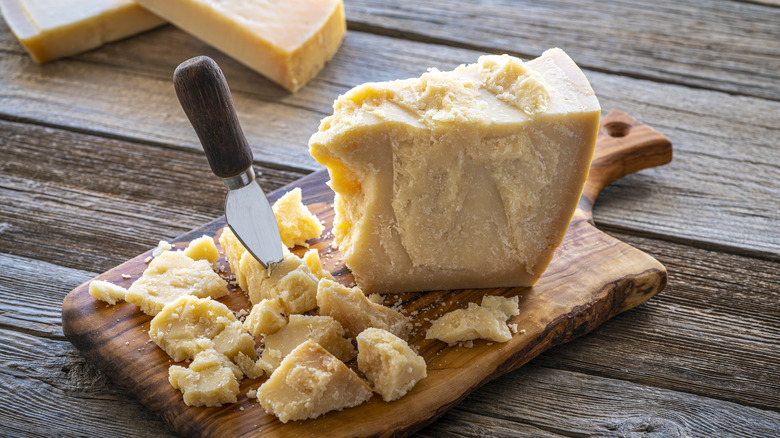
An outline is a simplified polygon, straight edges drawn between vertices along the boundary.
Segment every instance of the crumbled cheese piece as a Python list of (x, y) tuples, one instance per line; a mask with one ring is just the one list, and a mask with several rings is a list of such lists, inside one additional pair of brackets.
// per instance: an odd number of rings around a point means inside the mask
[(364, 373), (373, 386), (374, 391), (381, 395), (384, 401), (388, 402), (400, 398), (413, 388), (416, 383), (427, 376), (425, 360), (412, 350), (406, 342), (386, 330), (374, 328), (368, 328), (357, 336), (358, 352), (357, 362), (359, 370)]
[(506, 322), (509, 317), (519, 314), (518, 304), (519, 300), (517, 296), (509, 298), (494, 296), (484, 296), (481, 306), (470, 302), (467, 309), (458, 309), (443, 315), (432, 323), (426, 334), (426, 339), (438, 339), (450, 344), (477, 339), (484, 339), (499, 342), (505, 342), (511, 339), (512, 335)]
[(307, 251), (302, 258), (304, 262), (309, 268), (312, 273), (319, 279), (326, 278), (331, 280), (335, 280), (331, 273), (325, 270), (322, 265), (319, 257), (319, 253), (316, 248), (312, 248)]
[(195, 260), (205, 260), (212, 264), (216, 263), (219, 259), (219, 255), (214, 240), (210, 236), (205, 235), (192, 241), (191, 241), (184, 251), (184, 255), (185, 255)]
[(278, 224), (281, 237), (283, 244), (289, 248), (299, 245), (308, 246), (306, 242), (308, 240), (320, 237), (324, 227), (316, 217), (308, 209), (302, 202), (302, 193), (300, 188), (296, 187), (277, 200), (272, 207), (275, 216)]
[(313, 340), (308, 340), (294, 349), (282, 362), (267, 381), (258, 389), (257, 396), (259, 402), (267, 412), (275, 416), (283, 423), (293, 420), (316, 418), (325, 413), (359, 405), (367, 401), (372, 395), (370, 387), (342, 362)]
[(273, 370), (262, 358), (255, 360), (248, 356), (242, 352), (239, 352), (233, 359), (243, 373), (250, 379), (256, 379), (266, 374), (270, 375)]
[(243, 289), (248, 293), (251, 303), (256, 304), (265, 299), (277, 299), (284, 313), (289, 314), (298, 314), (313, 310), (317, 305), (316, 298), (318, 277), (312, 273), (309, 267), (302, 259), (291, 253), (287, 253), (281, 262), (273, 265), (270, 272), (266, 269), (246, 251), (240, 260), (239, 268), (244, 275), (247, 288)]
[(184, 295), (191, 295), (202, 298), (206, 297), (219, 298), (227, 294), (227, 283), (217, 274), (212, 269), (208, 262), (203, 260), (195, 261), (179, 252), (166, 251), (152, 261), (139, 279), (130, 286), (126, 295), (126, 300), (137, 305), (143, 312), (149, 315), (156, 315), (165, 305)]
[(267, 336), (275, 333), (287, 324), (287, 320), (282, 313), (281, 309), (277, 300), (273, 299), (263, 299), (257, 304), (253, 305), (249, 315), (244, 322), (245, 327), (249, 333), (256, 337), (261, 336)]
[(265, 348), (262, 354), (262, 359), (270, 365), (271, 369), (276, 369), (285, 357), (299, 345), (309, 339), (313, 340), (339, 359), (345, 362), (355, 358), (355, 350), (350, 340), (345, 338), (345, 330), (337, 320), (328, 316), (290, 315), (288, 324), (272, 335), (265, 337)]
[(183, 394), (183, 401), (189, 406), (220, 406), (226, 403), (236, 403), (239, 390), (239, 380), (243, 377), (241, 370), (224, 355), (214, 350), (206, 350), (197, 354), (188, 368), (174, 365), (169, 368), (169, 381), (173, 387), (180, 390)]
[(252, 389), (248, 391), (247, 390), (246, 396), (247, 394), (247, 398), (252, 399), (256, 399), (257, 394), (257, 390), (256, 389)]
[(95, 298), (114, 306), (118, 300), (124, 300), (127, 292), (125, 288), (106, 281), (98, 280), (93, 280), (89, 286), (89, 293)]
[(164, 240), (160, 240), (157, 247), (153, 250), (152, 255), (152, 257), (157, 257), (163, 253), (163, 252), (171, 250), (172, 247), (170, 243)]
[(121, 273), (121, 278), (125, 279), (129, 279), (133, 277), (129, 274), (123, 273), (122, 275)]
[(246, 332), (242, 323), (238, 321), (227, 306), (209, 298), (202, 299), (189, 295), (185, 295), (165, 306), (151, 321), (149, 332), (150, 338), (176, 361), (194, 358), (197, 353), (207, 349), (214, 349), (230, 358), (234, 357), (240, 352), (255, 358), (254, 339)]
[(396, 310), (371, 302), (358, 287), (349, 288), (330, 280), (324, 279), (319, 282), (316, 299), (319, 310), (319, 314), (331, 316), (339, 322), (344, 328), (348, 337), (355, 337), (364, 330), (370, 327), (382, 328), (402, 338), (408, 333), (408, 318)]

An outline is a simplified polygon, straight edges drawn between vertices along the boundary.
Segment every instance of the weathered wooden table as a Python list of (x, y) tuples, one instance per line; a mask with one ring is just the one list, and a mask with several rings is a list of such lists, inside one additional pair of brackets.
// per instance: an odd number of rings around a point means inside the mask
[(594, 210), (597, 227), (658, 258), (669, 269), (669, 286), (651, 301), (612, 319), (588, 335), (543, 354), (524, 367), (484, 386), (418, 434), (422, 436), (778, 436), (780, 432), (780, 65), (780, 7), (776, 1), (654, 1), (462, 2), (456, 5), (424, 0), (391, 5), (379, 0), (346, 0), (349, 32), (338, 54), (319, 76), (294, 96), (173, 26), (166, 26), (85, 54), (39, 66), (31, 61), (3, 22), (0, 27), (0, 436), (165, 436), (174, 432), (83, 358), (62, 335), (60, 310), (63, 297), (78, 284), (154, 246), (161, 239), (171, 239), (220, 215), (225, 189), (211, 172), (173, 92), (171, 74), (180, 61), (201, 54), (212, 56), (223, 68), (255, 156), (262, 186), (269, 191), (319, 169), (307, 153), (307, 141), (337, 96), (358, 83), (417, 76), (431, 65), (445, 70), (489, 52), (532, 58), (553, 45), (565, 49), (586, 72), (605, 110), (621, 109), (667, 135), (676, 147), (673, 163), (626, 177), (603, 192)]

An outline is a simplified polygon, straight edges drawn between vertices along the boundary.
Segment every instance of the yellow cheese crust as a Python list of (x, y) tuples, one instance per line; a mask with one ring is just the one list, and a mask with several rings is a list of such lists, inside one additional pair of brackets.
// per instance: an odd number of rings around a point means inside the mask
[(0, 10), (11, 30), (36, 63), (43, 63), (57, 58), (74, 55), (129, 36), (165, 24), (163, 20), (130, 0), (0, 0)]
[(135, 0), (140, 4), (184, 30), (219, 49), (292, 92), (297, 91), (318, 73), (336, 52), (346, 31), (346, 24), (342, 0), (248, 0), (231, 2), (211, 0)]

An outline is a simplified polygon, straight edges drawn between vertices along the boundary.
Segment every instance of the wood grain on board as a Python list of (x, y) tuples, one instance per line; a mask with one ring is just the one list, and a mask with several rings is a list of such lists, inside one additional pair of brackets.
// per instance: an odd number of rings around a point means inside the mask
[[(195, 408), (184, 405), (180, 393), (167, 383), (167, 371), (172, 361), (147, 338), (150, 319), (130, 303), (108, 306), (90, 297), (87, 282), (67, 295), (63, 303), (63, 329), (66, 336), (85, 356), (183, 435), (232, 436), (274, 431), (290, 436), (308, 432), (340, 434), (374, 435), (407, 434), (432, 421), (481, 385), (519, 367), (545, 350), (588, 333), (608, 319), (647, 300), (663, 289), (666, 283), (666, 270), (655, 259), (599, 231), (588, 222), (589, 210), (576, 214), (550, 266), (535, 287), (409, 293), (386, 296), (386, 302), (399, 304), (415, 326), (409, 340), (426, 360), (429, 375), (403, 398), (391, 403), (384, 403), (376, 396), (365, 404), (313, 420), (282, 424), (245, 396), (245, 392), (263, 381), (244, 379), (239, 404), (213, 408)], [(431, 321), (445, 313), (479, 300), (485, 294), (519, 297), (521, 313), (508, 322), (518, 324), (519, 332), (505, 344), (478, 341), (470, 348), (425, 339), (425, 332)], [(612, 113), (606, 118), (597, 143), (598, 156), (590, 178), (598, 179), (605, 172), (618, 176), (614, 169), (634, 161), (614, 158), (650, 149), (657, 152), (645, 154), (641, 164), (626, 167), (627, 171), (667, 163), (671, 157), (671, 146), (664, 136), (642, 126), (626, 114)], [(317, 172), (295, 183), (303, 189), (305, 203), (326, 223), (326, 234), (311, 245), (319, 249), (325, 268), (336, 274), (339, 281), (350, 284), (351, 276), (330, 244), (327, 232), (332, 224), (332, 193), (326, 185), (327, 173)], [(127, 287), (144, 272), (147, 252), (97, 277)], [(224, 223), (221, 219), (176, 239), (179, 248), (201, 234), (216, 235)], [(250, 308), (245, 294), (234, 291), (221, 301), (235, 311)], [(273, 200), (284, 192), (279, 190), (268, 196)], [(621, 132), (611, 129), (621, 123)], [(637, 151), (635, 144), (646, 145)]]

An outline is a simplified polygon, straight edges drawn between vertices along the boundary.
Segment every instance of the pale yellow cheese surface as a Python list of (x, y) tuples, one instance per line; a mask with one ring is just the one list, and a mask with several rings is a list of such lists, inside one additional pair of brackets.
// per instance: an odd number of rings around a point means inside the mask
[(350, 340), (345, 338), (345, 330), (339, 322), (328, 316), (290, 315), (288, 324), (275, 333), (264, 338), (265, 347), (262, 354), (262, 358), (272, 369), (276, 369), (285, 357), (299, 345), (310, 339), (317, 343), (339, 359), (346, 362), (354, 358), (355, 350)]
[(248, 332), (256, 337), (263, 336), (267, 336), (275, 333), (287, 324), (287, 318), (283, 315), (277, 300), (271, 299), (264, 299), (253, 306), (249, 314), (244, 321), (244, 325)]
[(106, 43), (133, 35), (163, 24), (164, 20), (144, 9), (131, 0), (0, 0), (0, 10), (7, 23), (25, 49), (36, 62), (40, 63), (94, 49)]
[(266, 411), (285, 423), (289, 421), (316, 418), (325, 413), (359, 405), (368, 400), (372, 394), (370, 387), (342, 362), (314, 341), (308, 340), (299, 346), (289, 354), (271, 376), (257, 391), (257, 399)]
[(277, 300), (285, 314), (303, 313), (316, 308), (316, 295), (318, 278), (312, 272), (302, 259), (291, 253), (286, 254), (281, 262), (272, 266), (270, 272), (260, 265), (258, 261), (247, 252), (242, 257), (239, 267), (246, 278), (247, 286), (246, 290), (252, 303), (258, 303), (264, 299), (270, 299)]
[(272, 207), (279, 228), (281, 239), (284, 245), (291, 248), (297, 245), (307, 246), (306, 240), (320, 238), (324, 227), (321, 222), (308, 209), (302, 202), (302, 193), (300, 188), (297, 187), (286, 193), (276, 201)]
[(430, 71), (419, 78), (361, 85), (347, 92), (335, 102), (333, 115), (324, 119), (309, 143), (311, 155), (328, 169), (335, 195), (334, 239), (360, 287), (367, 293), (519, 286), (529, 286), (536, 282), (548, 265), (567, 228), (587, 176), (598, 130), (600, 106), (587, 80), (571, 59), (561, 50), (553, 48), (529, 63), (510, 56), (483, 56), (474, 64), (461, 66), (450, 72)]
[(357, 360), (359, 369), (371, 383), (374, 391), (381, 395), (386, 402), (392, 401), (401, 397), (414, 387), (417, 382), (427, 376), (426, 361), (413, 350), (409, 346), (404, 340), (383, 329), (370, 328), (365, 330), (357, 336), (358, 353)]
[(180, 390), (183, 394), (183, 401), (189, 406), (206, 406), (213, 407), (228, 403), (236, 403), (239, 390), (239, 381), (243, 376), (239, 368), (224, 355), (214, 350), (206, 350), (197, 354), (188, 368), (175, 365), (169, 368), (169, 381), (173, 387)]
[(100, 280), (93, 280), (89, 285), (89, 294), (95, 298), (114, 306), (118, 301), (126, 299), (125, 298), (127, 291), (124, 287), (108, 282)]
[(354, 338), (365, 329), (372, 327), (384, 329), (400, 337), (405, 337), (408, 331), (409, 325), (408, 318), (399, 312), (395, 310), (373, 302), (358, 288), (348, 288), (334, 281), (322, 279), (318, 285), (317, 297), (318, 312), (322, 315), (331, 316), (343, 326), (348, 337)]
[(138, 3), (184, 30), (217, 48), (289, 90), (295, 92), (317, 74), (336, 52), (346, 31), (346, 25), (342, 0), (247, 0), (235, 1), (213, 0), (137, 0)]
[(223, 304), (208, 298), (201, 299), (190, 295), (185, 295), (164, 307), (151, 321), (149, 335), (154, 342), (176, 361), (181, 361), (194, 358), (199, 352), (213, 348), (220, 353), (232, 358), (241, 352), (250, 357), (256, 357), (254, 338), (245, 331), (243, 324), (237, 320), (231, 310)]
[(247, 291), (246, 277), (242, 272), (240, 268), (240, 261), (246, 250), (234, 233), (227, 225), (222, 230), (219, 239), (220, 244), (227, 260), (239, 286), (242, 290)]
[(481, 305), (470, 303), (466, 309), (457, 309), (443, 315), (432, 323), (426, 334), (426, 339), (438, 339), (451, 344), (459, 342), (480, 339), (498, 342), (505, 342), (511, 339), (512, 334), (506, 322), (510, 317), (519, 314), (518, 304), (519, 300), (517, 296), (509, 298), (497, 296), (484, 296)]
[(141, 277), (129, 287), (125, 299), (129, 302), (135, 304), (145, 313), (152, 316), (161, 311), (164, 305), (171, 302), (184, 295), (191, 295), (202, 298), (206, 297), (219, 298), (227, 294), (227, 282), (214, 272), (210, 264), (204, 260), (196, 261), (177, 251), (165, 251), (151, 261)]
[(212, 264), (217, 262), (219, 258), (219, 254), (214, 241), (211, 237), (205, 235), (196, 239), (195, 239), (188, 244), (184, 251), (184, 255), (188, 256), (194, 260), (205, 260)]

